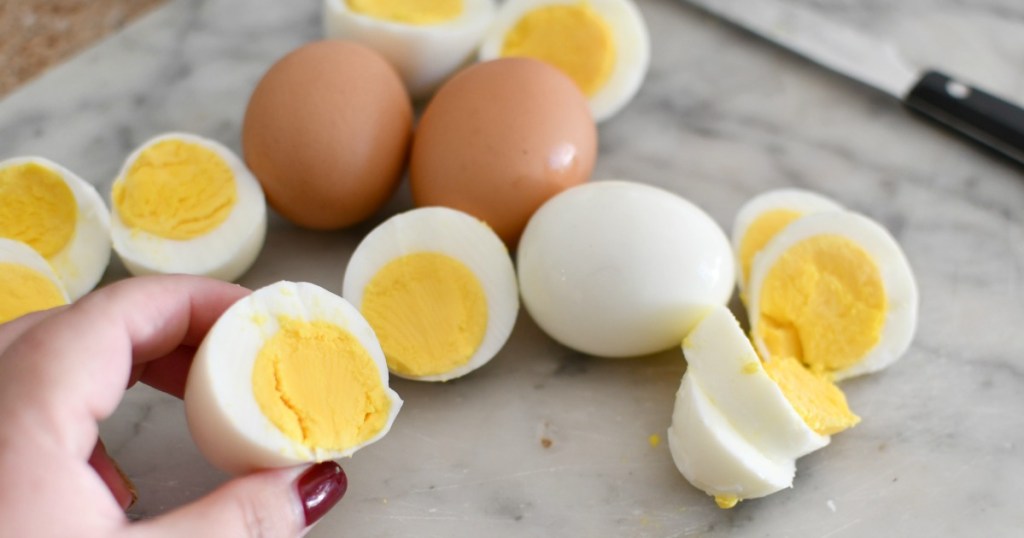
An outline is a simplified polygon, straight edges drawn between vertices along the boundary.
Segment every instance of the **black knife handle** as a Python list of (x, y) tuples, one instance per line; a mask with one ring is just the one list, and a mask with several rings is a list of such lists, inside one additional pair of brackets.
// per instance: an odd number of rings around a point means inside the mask
[(910, 109), (940, 123), (1017, 161), (1024, 164), (1024, 109), (989, 93), (956, 80), (945, 74), (935, 71), (927, 71), (906, 96), (904, 103)]

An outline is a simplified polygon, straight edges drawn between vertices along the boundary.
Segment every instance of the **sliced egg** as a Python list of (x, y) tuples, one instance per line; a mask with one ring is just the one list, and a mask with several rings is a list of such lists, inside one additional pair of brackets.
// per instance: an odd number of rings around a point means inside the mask
[(267, 224), (266, 202), (260, 185), (238, 157), (229, 149), (216, 141), (185, 133), (167, 133), (149, 140), (129, 156), (112, 186), (112, 215), (111, 224), (114, 249), (132, 274), (179, 273), (207, 276), (229, 281), (237, 279), (252, 265), (263, 246)]
[(323, 23), (326, 37), (347, 39), (359, 42), (377, 51), (395, 67), (413, 97), (424, 97), (472, 57), (494, 17), (495, 5), (494, 0), (438, 0), (427, 2), (419, 0), (324, 0)]
[(111, 252), (110, 223), (107, 208), (94, 187), (69, 170), (56, 163), (40, 157), (19, 157), (0, 162), (0, 237), (20, 241), (30, 246), (46, 259), (60, 279), (70, 298), (75, 300), (93, 289), (100, 280), (109, 263)]
[(715, 221), (696, 205), (669, 191), (637, 182), (607, 180), (587, 183), (567, 189), (550, 199), (533, 214), (518, 245), (518, 278), (524, 306), (540, 327), (555, 340), (584, 353), (605, 357), (634, 357), (676, 347), (711, 307), (727, 303), (734, 287), (734, 262), (728, 239)]
[(865, 216), (845, 211), (809, 214), (790, 224), (774, 237), (754, 259), (751, 272), (748, 307), (752, 339), (761, 357), (769, 363), (787, 357), (796, 358), (813, 372), (827, 374), (840, 379), (880, 370), (898, 359), (909, 347), (916, 329), (918, 302), (917, 286), (908, 262), (896, 241), (883, 227)]
[(389, 431), (403, 402), (391, 388), (382, 350), (370, 326), (349, 302), (314, 284), (282, 281), (257, 290), (228, 308), (212, 327), (198, 349), (185, 387), (185, 406), (189, 429), (200, 451), (212, 464), (228, 472), (235, 473), (345, 457), (383, 437)]
[(480, 47), (479, 58), (484, 61), (502, 57), (521, 56), (537, 58), (553, 64), (573, 79), (588, 98), (595, 121), (601, 122), (613, 116), (630, 102), (638, 91), (648, 68), (650, 53), (650, 38), (641, 13), (631, 0), (508, 0), (499, 10), (494, 23)]
[(28, 245), (15, 240), (0, 238), (0, 324), (7, 322), (32, 312), (44, 310), (70, 303), (69, 298), (61, 282), (47, 261), (38, 252)]
[(764, 192), (751, 199), (741, 207), (736, 216), (732, 230), (732, 244), (737, 260), (737, 281), (741, 294), (745, 294), (754, 256), (780, 231), (792, 222), (805, 215), (816, 213), (843, 210), (842, 206), (828, 197), (807, 190), (788, 188)]
[(445, 381), (462, 376), (484, 365), (498, 353), (511, 334), (519, 308), (515, 271), (509, 253), (499, 237), (482, 221), (456, 210), (440, 207), (425, 207), (399, 214), (385, 221), (364, 238), (352, 255), (345, 273), (342, 294), (361, 311), (380, 339), (391, 372), (400, 377), (425, 381)]

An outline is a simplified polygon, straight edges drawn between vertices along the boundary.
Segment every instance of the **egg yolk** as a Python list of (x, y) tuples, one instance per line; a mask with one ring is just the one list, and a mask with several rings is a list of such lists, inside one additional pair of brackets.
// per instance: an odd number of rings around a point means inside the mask
[(822, 435), (832, 435), (856, 425), (861, 419), (849, 409), (844, 393), (823, 374), (816, 374), (806, 368), (794, 357), (780, 357), (764, 363), (765, 370), (782, 391), (786, 398), (811, 429)]
[(62, 251), (74, 236), (77, 219), (77, 204), (73, 193), (58, 172), (36, 163), (27, 163), (0, 168), (0, 236), (20, 241), (29, 245), (46, 259)]
[(112, 201), (120, 219), (130, 228), (144, 231), (163, 238), (175, 240), (192, 239), (206, 234), (220, 226), (228, 217), (237, 200), (237, 190), (234, 175), (227, 163), (215, 152), (198, 144), (179, 140), (163, 140), (144, 149), (127, 170), (124, 178), (113, 185)]
[(719, 508), (724, 509), (730, 509), (736, 506), (740, 500), (739, 497), (733, 494), (723, 494), (721, 495), (716, 495), (714, 498), (716, 503)]
[(794, 357), (814, 372), (830, 372), (845, 369), (855, 364), (879, 342), (888, 308), (884, 284), (876, 264), (861, 247), (849, 239), (836, 235), (820, 235), (803, 240), (784, 252), (769, 270), (763, 283), (759, 304), (760, 317), (757, 328), (772, 360), (778, 357)]
[(788, 225), (803, 215), (799, 212), (785, 209), (765, 211), (755, 219), (748, 227), (740, 243), (739, 250), (739, 256), (741, 276), (744, 282), (749, 278), (751, 266), (755, 255), (779, 232)]
[(21, 264), (9, 263), (0, 263), (0, 297), (4, 297), (0, 304), (0, 324), (17, 318), (25, 314), (67, 304), (63, 294), (57, 285), (43, 274)]
[(347, 5), (353, 11), (377, 19), (415, 25), (429, 25), (446, 23), (459, 17), (463, 11), (463, 0), (432, 0), (428, 2), (421, 0), (347, 0)]
[(471, 270), (458, 260), (440, 253), (424, 252), (406, 255), (389, 262), (371, 280), (365, 289), (361, 307), (363, 314), (378, 336), (391, 370), (399, 374), (418, 377), (441, 374), (468, 363), (482, 341), (487, 328), (488, 312), (486, 297), (481, 284)]
[(252, 379), (254, 396), (263, 414), (289, 438), (311, 448), (340, 451), (359, 445), (373, 438), (385, 426), (390, 406), (379, 372), (370, 355), (351, 333), (334, 324), (322, 321), (304, 321), (281, 316), (279, 330), (264, 343), (255, 360)]
[(608, 23), (585, 2), (575, 4), (553, 5), (537, 8), (526, 13), (507, 34), (503, 43), (501, 56), (531, 57), (545, 61), (557, 67), (574, 80), (585, 95), (592, 96), (602, 88), (614, 69), (616, 58), (614, 38)]

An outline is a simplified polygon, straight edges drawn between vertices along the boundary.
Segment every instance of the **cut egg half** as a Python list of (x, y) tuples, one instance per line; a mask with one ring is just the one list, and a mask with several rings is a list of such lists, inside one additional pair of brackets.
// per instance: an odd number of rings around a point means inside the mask
[(112, 213), (111, 224), (114, 249), (132, 275), (172, 273), (202, 275), (229, 281), (236, 280), (252, 265), (263, 246), (267, 224), (266, 202), (260, 185), (244, 164), (230, 149), (216, 141), (185, 133), (167, 133), (147, 141), (128, 157), (112, 186)]
[(595, 121), (600, 122), (609, 119), (629, 103), (638, 91), (647, 72), (650, 55), (650, 39), (642, 14), (632, 1), (624, 0), (508, 0), (498, 11), (495, 21), (480, 47), (479, 58), (483, 61), (504, 57), (531, 57), (551, 63), (568, 75), (588, 98)]
[(287, 466), (350, 456), (357, 450), (382, 438), (390, 429), (403, 402), (391, 388), (383, 353), (372, 329), (352, 305), (340, 297), (314, 284), (282, 281), (257, 290), (228, 308), (212, 327), (196, 352), (185, 389), (185, 406), (189, 429), (200, 451), (214, 466), (231, 473), (243, 473), (258, 469)]
[(511, 258), (503, 242), (485, 223), (460, 211), (437, 206), (416, 209), (391, 217), (368, 234), (355, 250), (346, 268), (342, 294), (357, 307), (373, 328), (381, 342), (390, 372), (400, 377), (424, 381), (446, 381), (468, 374), (490, 361), (506, 343), (514, 326), (519, 306), (515, 272)]
[(47, 261), (38, 252), (28, 245), (15, 240), (0, 238), (0, 325), (29, 313), (48, 309), (70, 303), (69, 298), (60, 280)]
[(786, 358), (797, 359), (811, 371), (832, 376), (837, 380), (880, 370), (900, 358), (912, 341), (917, 321), (918, 289), (909, 264), (898, 244), (885, 228), (865, 216), (847, 210), (807, 215), (786, 226), (754, 257), (748, 293), (748, 310), (752, 339), (762, 359), (769, 363)]
[(424, 97), (474, 56), (480, 42), (493, 20), (495, 12), (495, 0), (438, 0), (427, 2), (419, 0), (324, 0), (323, 23), (326, 37), (354, 40), (374, 49), (388, 60), (400, 75), (413, 98)]
[(19, 157), (0, 162), (0, 237), (19, 241), (28, 245), (45, 258), (60, 279), (70, 299), (75, 300), (92, 290), (99, 282), (109, 263), (111, 252), (110, 223), (108, 211), (102, 199), (93, 186), (63, 166), (41, 157)]

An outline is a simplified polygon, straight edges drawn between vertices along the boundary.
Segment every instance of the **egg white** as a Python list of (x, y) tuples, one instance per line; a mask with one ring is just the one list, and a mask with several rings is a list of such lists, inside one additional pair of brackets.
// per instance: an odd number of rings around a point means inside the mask
[(322, 17), (325, 37), (331, 38), (349, 39), (363, 44), (383, 55), (398, 72), (413, 98), (424, 97), (430, 93), (454, 72), (472, 58), (484, 34), (492, 22), (495, 12), (495, 0), (464, 0), (462, 14), (453, 20), (439, 24), (417, 25), (380, 19), (352, 11), (344, 0), (324, 0)]
[(228, 165), (235, 179), (237, 197), (229, 215), (218, 227), (203, 235), (184, 240), (169, 239), (126, 226), (118, 214), (116, 206), (111, 206), (111, 231), (114, 249), (130, 273), (134, 275), (180, 273), (207, 276), (228, 281), (236, 280), (254, 263), (264, 244), (267, 225), (267, 212), (265, 198), (260, 185), (238, 156), (224, 145), (216, 141), (190, 134), (171, 132), (152, 138), (134, 151), (126, 160), (114, 183), (121, 182), (134, 162), (146, 148), (165, 140), (180, 140), (199, 145), (215, 152)]
[[(349, 456), (359, 449), (379, 440), (388, 433), (403, 403), (399, 395), (388, 387), (389, 378), (383, 353), (373, 331), (356, 309), (344, 299), (314, 284), (282, 281), (257, 290), (228, 308), (212, 327), (197, 350), (187, 381), (184, 400), (189, 429), (199, 449), (212, 464), (227, 472), (240, 473), (256, 469), (288, 466), (311, 461), (321, 461)], [(313, 449), (286, 436), (263, 414), (254, 395), (252, 378), (255, 360), (264, 343), (279, 330), (278, 316), (307, 321), (323, 321), (334, 324), (352, 334), (372, 358), (391, 404), (385, 425), (374, 437), (361, 444), (342, 451)]]
[(771, 355), (758, 329), (760, 317), (760, 297), (764, 281), (769, 271), (786, 251), (803, 240), (820, 235), (835, 235), (843, 237), (860, 246), (875, 263), (879, 271), (887, 298), (888, 310), (878, 343), (857, 363), (845, 369), (834, 372), (835, 379), (839, 380), (880, 370), (898, 360), (909, 347), (916, 329), (918, 306), (918, 288), (908, 261), (898, 243), (886, 229), (868, 217), (849, 211), (838, 211), (807, 215), (793, 222), (777, 235), (755, 257), (752, 265), (749, 292), (749, 313), (752, 340), (761, 357), (771, 361)]
[[(648, 69), (650, 60), (650, 37), (642, 14), (633, 2), (628, 0), (587, 0), (586, 4), (604, 19), (612, 33), (616, 52), (615, 66), (604, 86), (588, 98), (592, 114), (596, 122), (603, 122), (616, 114), (630, 102), (639, 90)], [(494, 22), (480, 46), (479, 58), (482, 62), (500, 58), (506, 36), (525, 14), (540, 7), (551, 5), (578, 5), (580, 0), (508, 0), (499, 9)]]
[(604, 357), (634, 357), (676, 347), (712, 306), (727, 304), (734, 287), (734, 261), (728, 239), (717, 223), (698, 206), (669, 191), (636, 182), (607, 180), (587, 183), (567, 189), (544, 203), (530, 219), (518, 246), (517, 265), (522, 302), (531, 316), (549, 336), (569, 347), (588, 354)]
[(23, 266), (36, 272), (45, 277), (57, 287), (66, 303), (71, 301), (63, 283), (53, 269), (49, 262), (30, 246), (22, 242), (10, 239), (0, 238), (0, 263), (9, 263)]
[(35, 163), (57, 173), (72, 192), (77, 206), (77, 215), (74, 234), (62, 250), (54, 254), (47, 260), (60, 279), (71, 300), (76, 300), (96, 287), (108, 266), (111, 255), (110, 222), (108, 210), (103, 200), (94, 187), (73, 172), (57, 163), (41, 157), (30, 156), (14, 158), (0, 162), (0, 169), (30, 163)]
[(463, 212), (443, 207), (422, 207), (394, 216), (379, 225), (363, 239), (352, 254), (345, 272), (342, 295), (361, 309), (366, 286), (383, 267), (395, 259), (418, 252), (433, 252), (447, 255), (462, 263), (476, 276), (485, 294), (488, 312), (487, 327), (482, 341), (467, 363), (444, 373), (426, 376), (412, 376), (393, 371), (396, 376), (423, 381), (445, 381), (466, 375), (487, 363), (499, 352), (510, 336), (518, 313), (519, 303), (515, 271), (511, 258), (503, 242), (485, 223)]

